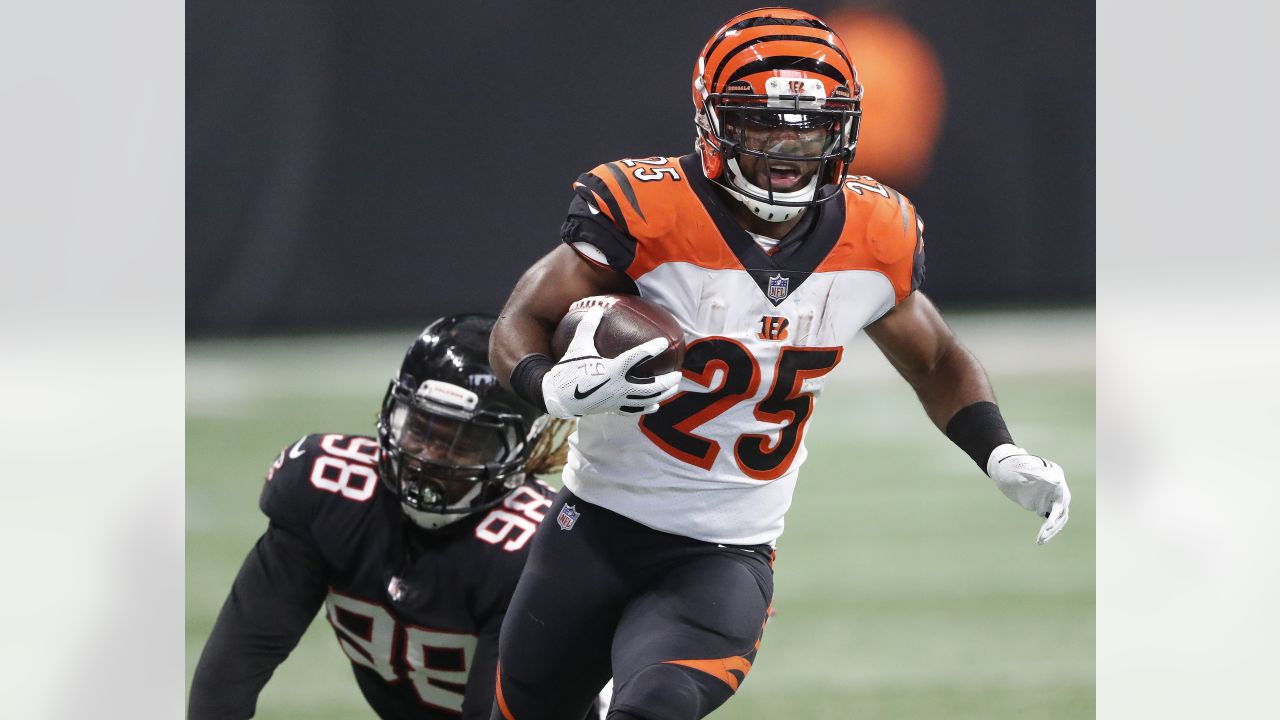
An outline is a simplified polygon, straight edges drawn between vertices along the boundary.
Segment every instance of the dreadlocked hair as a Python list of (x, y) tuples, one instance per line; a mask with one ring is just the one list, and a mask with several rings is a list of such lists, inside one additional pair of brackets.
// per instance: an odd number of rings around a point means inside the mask
[(576, 420), (555, 418), (547, 416), (544, 430), (530, 450), (529, 458), (523, 467), (526, 473), (533, 476), (557, 473), (562, 469), (567, 459), (568, 449), (568, 438), (576, 426)]

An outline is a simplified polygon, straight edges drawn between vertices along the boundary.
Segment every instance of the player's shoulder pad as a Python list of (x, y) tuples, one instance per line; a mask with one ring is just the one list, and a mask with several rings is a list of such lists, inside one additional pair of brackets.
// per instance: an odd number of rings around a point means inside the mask
[(865, 230), (865, 237), (868, 248), (877, 261), (886, 265), (893, 265), (913, 257), (922, 241), (923, 224), (914, 206), (907, 197), (893, 188), (868, 176), (850, 176), (844, 184), (843, 189), (846, 205), (846, 223), (854, 226), (861, 225)]
[(900, 302), (922, 285), (924, 278), (924, 223), (913, 204), (900, 192), (868, 176), (850, 176), (842, 186), (845, 205), (845, 225), (840, 246), (831, 256), (835, 265), (873, 269), (883, 273), (893, 286), (896, 302)]
[(552, 504), (556, 491), (541, 480), (527, 478), (525, 482), (511, 490), (499, 503), (489, 509), (477, 512), (478, 520), (474, 525), (473, 539), (494, 551), (492, 555), (510, 558), (509, 563), (522, 564), (530, 541)]
[(332, 434), (310, 434), (283, 448), (268, 470), (259, 500), (260, 509), (271, 520), (294, 532), (306, 535), (320, 514), (333, 515), (327, 509), (350, 514), (367, 505), (380, 486), (377, 465), (379, 448), (376, 440), (365, 436)]
[(573, 191), (589, 203), (590, 207), (604, 215), (620, 230), (638, 239), (667, 232), (674, 223), (677, 216), (671, 199), (687, 189), (678, 156), (653, 156), (646, 158), (626, 158), (602, 164), (579, 176), (573, 184)]

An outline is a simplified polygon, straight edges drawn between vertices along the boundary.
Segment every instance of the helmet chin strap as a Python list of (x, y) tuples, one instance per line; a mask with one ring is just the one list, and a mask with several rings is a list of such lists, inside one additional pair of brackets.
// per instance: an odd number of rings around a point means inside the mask
[[(769, 222), (779, 223), (793, 219), (807, 209), (803, 206), (777, 205), (760, 200), (738, 191), (734, 186), (749, 193), (767, 197), (771, 194), (767, 189), (761, 188), (747, 181), (739, 166), (736, 157), (726, 161), (729, 183), (723, 187), (734, 197), (741, 202), (755, 215)], [(785, 202), (806, 203), (812, 200), (818, 185), (818, 174), (817, 172), (805, 187), (785, 193), (775, 192), (771, 195), (775, 198)]]

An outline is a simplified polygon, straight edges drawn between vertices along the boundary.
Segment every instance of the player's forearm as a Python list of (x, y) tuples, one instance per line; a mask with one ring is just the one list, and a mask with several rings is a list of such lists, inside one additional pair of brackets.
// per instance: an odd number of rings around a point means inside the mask
[(539, 268), (535, 265), (516, 287), (493, 328), (490, 341), (489, 362), (500, 382), (539, 409), (545, 411), (546, 406), (542, 396), (541, 381), (555, 361), (551, 358), (550, 339), (556, 325), (532, 300), (537, 294), (534, 281), (526, 282)]
[(214, 630), (202, 653), (193, 677), (188, 712), (188, 720), (237, 720), (254, 716), (258, 696), (280, 662), (287, 656), (288, 652), (259, 654), (252, 651), (254, 644), (246, 641), (246, 636), (233, 627), (237, 625), (230, 598), (220, 614)]
[(565, 253), (573, 254), (566, 248), (558, 248), (542, 258), (524, 273), (514, 288), (493, 328), (490, 341), (490, 363), (501, 382), (510, 385), (512, 372), (520, 361), (531, 354), (550, 355), (550, 338), (557, 324), (572, 300), (589, 295), (590, 291), (568, 299), (559, 298), (559, 291), (563, 291), (568, 283), (564, 281)]
[(960, 344), (927, 297), (917, 291), (867, 329), (867, 333), (903, 377), (912, 386), (931, 420), (985, 472), (988, 458), (994, 448), (1012, 440), (997, 407), (985, 372), (976, 358)]
[(931, 370), (911, 382), (931, 420), (947, 437), (970, 457), (980, 469), (987, 473), (987, 463), (992, 451), (1001, 445), (1012, 442), (1012, 438), (998, 407), (985, 372), (974, 355), (955, 341)]
[(979, 402), (996, 402), (986, 374), (976, 357), (959, 343), (953, 341), (947, 346), (933, 365), (911, 374), (903, 373), (913, 388), (930, 419), (939, 430), (946, 431), (948, 423), (961, 409)]
[(492, 332), (490, 343), (490, 364), (501, 381), (531, 403), (545, 409), (540, 383), (552, 364), (550, 339), (556, 327), (574, 301), (596, 294), (634, 291), (634, 285), (622, 274), (608, 267), (596, 267), (585, 261), (566, 245), (561, 245), (547, 254), (525, 272), (512, 292)]
[(504, 309), (495, 324), (491, 335), (489, 361), (500, 381), (509, 386), (512, 372), (520, 360), (531, 354), (551, 355), (550, 338), (555, 326), (555, 321), (550, 322), (534, 313), (526, 306), (517, 302), (517, 298), (515, 293)]
[(189, 704), (189, 720), (249, 718), (253, 716), (258, 696), (276, 668), (292, 651), (322, 604), (326, 586), (322, 560), (298, 539), (272, 526), (259, 540), (243, 564), (198, 662), (193, 679)]

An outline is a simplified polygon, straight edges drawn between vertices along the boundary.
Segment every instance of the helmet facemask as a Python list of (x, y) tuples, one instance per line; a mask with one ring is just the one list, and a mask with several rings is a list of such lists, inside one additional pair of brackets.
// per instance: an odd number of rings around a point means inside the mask
[(766, 221), (781, 222), (795, 218), (802, 210), (838, 196), (838, 186), (845, 180), (856, 146), (861, 113), (859, 98), (850, 98), (844, 86), (836, 88), (828, 98), (822, 81), (815, 78), (791, 78), (774, 76), (765, 81), (766, 94), (756, 94), (747, 82), (730, 83), (727, 92), (707, 94), (696, 120), (702, 153), (715, 152), (722, 157), (723, 171), (710, 178)]
[(380, 447), (380, 474), (387, 488), (398, 496), (405, 512), (417, 525), (435, 530), (497, 503), (512, 489), (523, 483), (529, 444), (543, 431), (536, 420), (531, 428), (522, 414), (493, 409), (477, 410), (475, 396), (464, 388), (428, 379), (416, 392), (394, 380), (387, 391), (378, 425)]
[[(692, 86), (698, 149), (705, 177), (721, 186), (760, 219), (775, 223), (791, 220), (808, 208), (838, 197), (852, 161), (858, 137), (863, 89), (844, 43), (830, 26), (810, 13), (783, 7), (764, 7), (734, 15), (712, 34), (695, 61)], [(743, 121), (752, 113), (762, 125), (802, 132), (820, 125), (830, 125), (825, 137), (813, 147), (799, 147), (784, 140), (751, 143), (749, 134), (731, 127), (736, 115)], [(796, 165), (805, 166), (803, 181), (797, 183), (794, 173)]]

